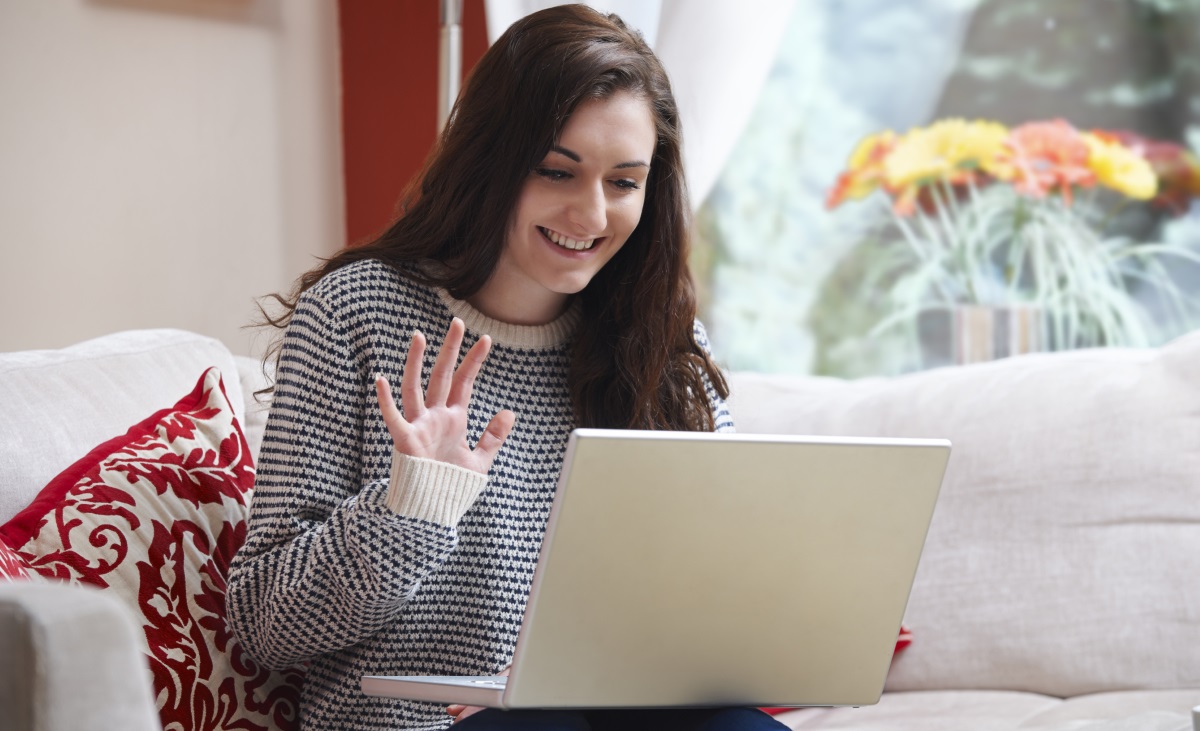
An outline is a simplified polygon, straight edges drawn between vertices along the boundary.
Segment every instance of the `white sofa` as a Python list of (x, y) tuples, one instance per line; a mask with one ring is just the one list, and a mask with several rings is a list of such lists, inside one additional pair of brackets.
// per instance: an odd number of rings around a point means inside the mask
[[(1155, 350), (1098, 350), (1027, 356), (975, 366), (943, 369), (897, 378), (856, 381), (733, 373), (731, 410), (742, 432), (949, 437), (955, 447), (906, 616), (914, 642), (896, 658), (882, 702), (872, 707), (792, 710), (778, 717), (793, 729), (851, 729), (857, 731), (988, 731), (1006, 729), (1117, 731), (1191, 731), (1191, 709), (1200, 703), (1200, 331)], [(263, 382), (257, 361), (235, 357), (219, 342), (187, 332), (158, 330), (116, 334), (61, 350), (0, 354), (0, 525), (11, 518), (56, 474), (93, 447), (189, 392), (203, 369), (216, 364), (226, 376), (226, 390), (256, 452), (266, 414), (250, 395)], [(0, 727), (18, 729), (156, 728), (147, 676), (139, 668), (135, 619), (99, 592), (13, 581), (0, 589)]]

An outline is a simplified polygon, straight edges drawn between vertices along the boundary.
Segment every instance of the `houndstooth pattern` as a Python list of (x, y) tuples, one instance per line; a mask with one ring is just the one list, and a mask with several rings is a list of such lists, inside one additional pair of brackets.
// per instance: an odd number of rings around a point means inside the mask
[[(229, 621), (248, 651), (269, 668), (309, 662), (303, 697), (303, 729), (443, 729), (451, 722), (441, 705), (367, 697), (358, 688), (362, 674), (493, 674), (510, 663), (573, 420), (567, 381), (570, 331), (579, 316), (575, 308), (552, 326), (523, 329), (547, 342), (513, 344), (493, 334), (494, 346), (476, 381), (469, 411), (468, 437), (474, 444), (494, 413), (506, 407), (517, 413), (516, 423), (490, 472), (487, 487), (455, 528), (395, 514), (385, 503), (393, 446), (376, 404), (373, 381), (377, 372), (398, 385), (413, 331), (419, 329), (428, 339), (423, 372), (428, 375), (456, 308), (469, 307), (413, 282), (385, 263), (368, 259), (329, 274), (303, 295), (284, 338), (273, 402), (263, 442), (247, 539), (231, 568), (227, 600)], [(733, 429), (727, 409), (709, 387), (719, 430)], [(484, 334), (468, 327), (462, 353)], [(699, 322), (696, 335), (707, 348)]]

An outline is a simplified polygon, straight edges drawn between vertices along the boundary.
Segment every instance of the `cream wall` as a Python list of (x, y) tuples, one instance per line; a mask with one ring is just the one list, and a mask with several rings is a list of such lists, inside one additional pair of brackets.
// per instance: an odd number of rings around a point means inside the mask
[(255, 335), (240, 328), (255, 315), (254, 297), (289, 287), (294, 278), (343, 244), (345, 235), (339, 121), (336, 4), (330, 0), (0, 0), (0, 341), (0, 351), (61, 346), (123, 328), (180, 327), (219, 337), (240, 354), (255, 351)]

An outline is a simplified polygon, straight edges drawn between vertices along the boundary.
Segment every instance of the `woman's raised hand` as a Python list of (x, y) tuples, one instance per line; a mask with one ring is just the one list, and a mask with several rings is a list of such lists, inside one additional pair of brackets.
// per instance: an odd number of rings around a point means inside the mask
[(376, 377), (375, 385), (381, 412), (397, 451), (410, 456), (445, 462), (487, 475), (495, 457), (511, 430), (515, 420), (515, 413), (506, 409), (499, 412), (491, 419), (473, 450), (467, 442), (467, 424), (468, 408), (475, 379), (490, 349), (491, 337), (484, 335), (469, 351), (456, 371), (455, 366), (466, 328), (460, 318), (454, 318), (431, 372), (427, 392), (422, 395), (420, 377), (426, 343), (423, 333), (415, 332), (406, 358), (401, 385), (401, 411), (394, 400), (389, 383), (381, 374)]

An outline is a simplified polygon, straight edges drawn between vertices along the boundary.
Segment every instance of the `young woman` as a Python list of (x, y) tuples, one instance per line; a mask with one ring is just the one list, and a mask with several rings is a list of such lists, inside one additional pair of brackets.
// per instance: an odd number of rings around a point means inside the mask
[[(479, 61), (425, 170), (405, 196), (401, 217), (375, 243), (345, 250), (302, 278), (275, 324), (286, 329), (279, 351), (272, 407), (263, 444), (247, 539), (231, 570), (227, 604), (233, 630), (252, 656), (269, 668), (308, 663), (302, 713), (304, 729), (440, 729), (461, 718), (461, 728), (632, 728), (640, 722), (654, 728), (782, 728), (757, 710), (575, 714), (512, 714), (368, 697), (358, 688), (362, 674), (489, 675), (507, 667), (513, 652), (569, 433), (575, 426), (692, 430), (731, 429), (724, 380), (709, 356), (686, 264), (688, 208), (681, 165), (678, 116), (665, 73), (638, 33), (581, 5), (538, 12), (513, 25)], [(393, 400), (390, 383), (399, 383), (400, 405)]]

